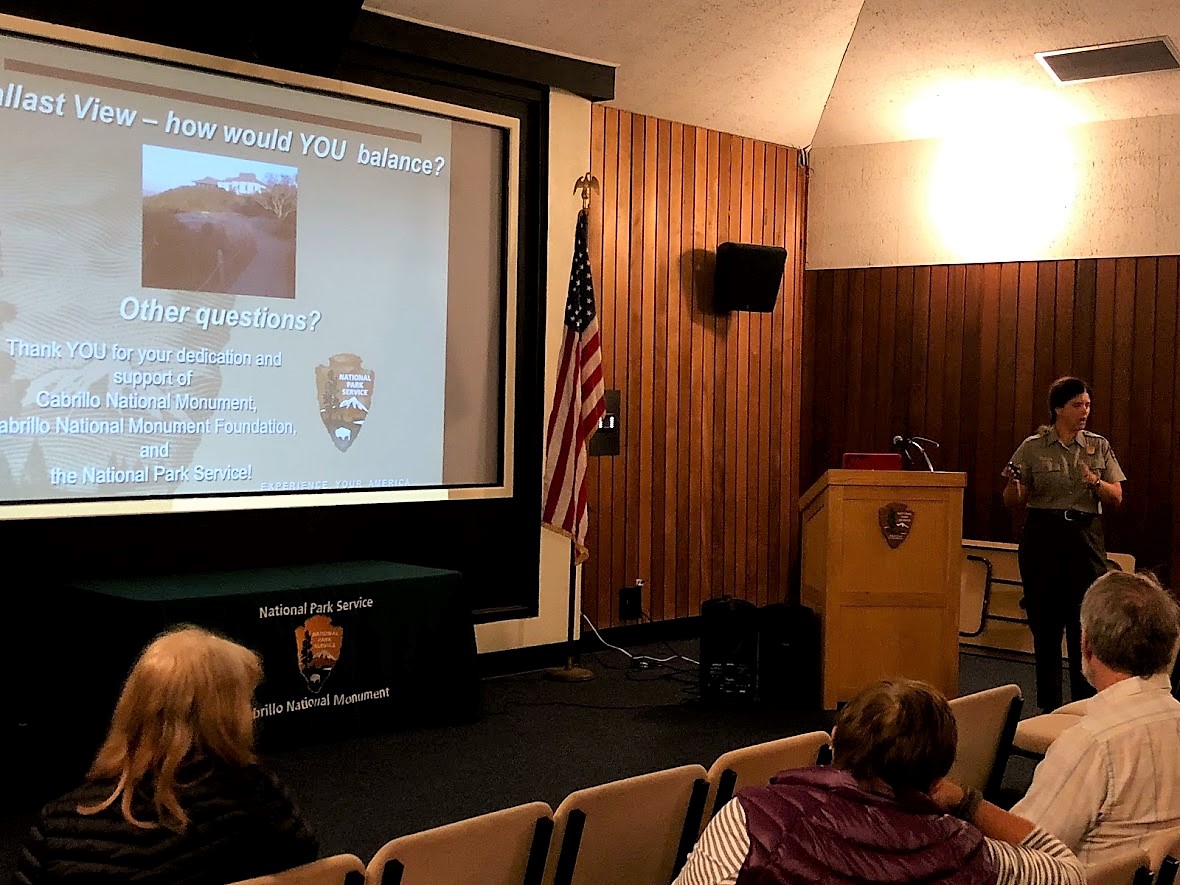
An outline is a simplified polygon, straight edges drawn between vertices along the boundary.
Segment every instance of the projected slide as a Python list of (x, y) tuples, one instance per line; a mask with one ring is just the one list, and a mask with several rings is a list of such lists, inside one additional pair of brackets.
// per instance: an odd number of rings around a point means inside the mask
[[(446, 431), (474, 395), (455, 378), (457, 297), (499, 304), (495, 272), (477, 295), (455, 291), (452, 268), (464, 260), (453, 223), (452, 158), (455, 131), (478, 128), (440, 117), (13, 37), (0, 37), (0, 493), (6, 502), (445, 486), (447, 458), (471, 462), (469, 441)], [(474, 233), (476, 261), (497, 264), (501, 209), (493, 204)], [(487, 470), (469, 468), (459, 481), (491, 481)], [(483, 151), (482, 167), (496, 168), (500, 155)], [(497, 344), (487, 346), (486, 362), (499, 364)], [(487, 364), (469, 371), (486, 387)], [(476, 139), (499, 149), (494, 132)], [(498, 179), (490, 185), (493, 201), (500, 199)]]

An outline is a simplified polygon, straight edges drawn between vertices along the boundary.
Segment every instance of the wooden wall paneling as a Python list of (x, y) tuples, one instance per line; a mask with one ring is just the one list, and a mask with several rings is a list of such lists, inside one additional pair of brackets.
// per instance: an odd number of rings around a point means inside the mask
[[(596, 549), (609, 550), (610, 525), (603, 523), (603, 514), (596, 503), (605, 499), (602, 494), (605, 473), (609, 466), (601, 458), (589, 458), (587, 470), (588, 497), (592, 504), (588, 506), (587, 546)], [(606, 285), (605, 267), (608, 261), (604, 245), (605, 199), (592, 202), (588, 217), (588, 241), (592, 278), (597, 284), (595, 293), (600, 312), (602, 308), (601, 292)], [(601, 562), (587, 562), (581, 570), (583, 602), (582, 609), (592, 621), (598, 622), (598, 606), (602, 596), (601, 585), (605, 579)], [(591, 173), (598, 178), (605, 198), (607, 188), (604, 169), (608, 140), (606, 133), (607, 114), (593, 114), (591, 118)], [(600, 345), (602, 350), (604, 386), (610, 387), (612, 378), (611, 359), (613, 347), (608, 345), (608, 329), (605, 316), (599, 315)]]
[(679, 449), (679, 422), (682, 360), (688, 355), (681, 352), (680, 339), (680, 254), (682, 186), (683, 124), (672, 123), (669, 141), (669, 172), (667, 182), (668, 219), (667, 223), (668, 241), (666, 251), (666, 371), (663, 386), (666, 392), (664, 427), (664, 450), (665, 456), (663, 508), (662, 557), (660, 581), (663, 592), (663, 618), (677, 617), (677, 587), (675, 581), (678, 559), (677, 546), (679, 537), (678, 502), (681, 496)]
[[(758, 367), (751, 377), (751, 387), (757, 402), (756, 418), (751, 420), (757, 455), (754, 465), (750, 502), (753, 543), (746, 546), (754, 565), (754, 580), (760, 605), (770, 600), (769, 562), (773, 554), (770, 549), (769, 523), (771, 414), (770, 391), (771, 363), (769, 341), (770, 317), (774, 314), (758, 313), (752, 316), (751, 349), (755, 356), (751, 363)], [(753, 163), (753, 203), (751, 241), (763, 243), (773, 242), (773, 208), (769, 214), (770, 223), (768, 228), (768, 208), (773, 207), (773, 193), (767, 201), (767, 186), (773, 184), (773, 164), (768, 168), (766, 143), (752, 141)]]
[[(791, 391), (800, 389), (799, 354), (803, 348), (801, 307), (803, 286), (808, 192), (808, 171), (800, 162), (801, 156), (798, 151), (781, 149), (787, 153), (786, 164), (789, 183), (788, 206), (794, 206), (788, 222), (793, 232), (790, 240), (795, 246), (795, 260), (790, 263), (794, 273), (786, 307), (792, 318), (786, 349), (790, 368), (787, 385)], [(802, 444), (801, 419), (798, 396), (792, 402), (789, 418), (789, 435), (784, 440), (784, 449), (790, 453), (790, 494), (786, 503), (786, 517), (783, 521), (789, 528), (789, 547), (785, 552), (790, 564), (789, 585), (795, 593), (799, 585), (799, 556), (801, 533), (801, 521), (798, 516), (796, 502), (803, 491), (799, 478), (797, 458)]]
[[(747, 564), (744, 554), (746, 536), (745, 501), (745, 483), (748, 458), (744, 449), (747, 431), (748, 404), (747, 397), (749, 355), (743, 341), (748, 341), (748, 314), (733, 311), (730, 315), (727, 333), (728, 390), (730, 419), (727, 423), (727, 467), (726, 490), (727, 548), (730, 552), (730, 577), (727, 592), (741, 598), (747, 598)], [(730, 159), (729, 168), (731, 201), (729, 211), (729, 238), (738, 242), (743, 240), (743, 225), (748, 231), (748, 221), (744, 222), (743, 215), (749, 204), (744, 189), (743, 165), (744, 139), (736, 136), (730, 140)]]
[(915, 267), (899, 268), (896, 277), (895, 300), (896, 315), (895, 319), (893, 389), (894, 393), (891, 414), (891, 425), (894, 429), (894, 433), (908, 436), (918, 431), (911, 427), (910, 410), (911, 399), (910, 392), (913, 381), (913, 356), (912, 337)]
[[(792, 180), (799, 154), (792, 149), (595, 106), (591, 126), (592, 169), (604, 184), (604, 194), (591, 219), (592, 260), (600, 297), (606, 381), (622, 390), (623, 452), (617, 459), (594, 459), (591, 466), (591, 561), (583, 570), (584, 611), (598, 626), (618, 623), (617, 589), (643, 577), (650, 583), (646, 603), (655, 620), (698, 614), (702, 599), (728, 592), (761, 603), (786, 596), (785, 580), (796, 560), (800, 378), (803, 220), (806, 182)], [(787, 244), (789, 259), (779, 303), (773, 313), (717, 315), (710, 304), (716, 246), (725, 241)]]
[[(712, 348), (706, 350), (706, 371), (708, 375), (709, 395), (704, 408), (710, 412), (711, 433), (704, 443), (704, 449), (711, 455), (706, 493), (709, 502), (707, 533), (710, 543), (706, 598), (725, 592), (725, 547), (724, 518), (726, 385), (725, 344), (728, 317), (719, 315), (714, 308), (710, 289), (709, 302), (709, 327), (712, 338)], [(725, 240), (728, 229), (727, 209), (729, 200), (728, 140), (717, 132), (710, 132), (708, 168), (710, 207), (706, 222), (706, 246), (714, 251), (708, 265), (711, 271), (715, 267), (715, 245)]]
[[(739, 525), (741, 529), (738, 559), (746, 563), (746, 573), (741, 592), (747, 600), (760, 604), (763, 597), (757, 548), (759, 542), (757, 513), (758, 497), (759, 444), (758, 423), (760, 419), (758, 332), (759, 313), (739, 312), (740, 332), (739, 347), (744, 355), (739, 407), (741, 436), (742, 477), (739, 484)], [(742, 181), (748, 183), (743, 191), (742, 208), (742, 242), (752, 242), (760, 204), (762, 182), (759, 178), (753, 140), (743, 138), (742, 143)]]
[[(1180, 505), (1180, 467), (1175, 462), (1180, 453), (1180, 380), (1176, 380), (1180, 372), (1180, 360), (1173, 355), (1173, 386), (1171, 398), (1172, 423), (1168, 443), (1166, 457), (1171, 468), (1170, 497), (1170, 532), (1168, 554), (1170, 582), (1174, 589), (1180, 581), (1180, 514), (1177, 510)], [(1165, 295), (1176, 306), (1175, 319), (1173, 328), (1176, 338), (1180, 338), (1180, 291), (1174, 289)], [(1180, 284), (1176, 277), (1180, 275), (1179, 271), (1175, 274), (1161, 274), (1161, 287), (1169, 281)], [(1161, 494), (1163, 490), (1157, 489), (1155, 494)]]
[(977, 477), (979, 491), (976, 498), (977, 530), (993, 524), (993, 517), (997, 507), (1003, 507), (992, 492), (1002, 481), (996, 474), (996, 465), (1006, 463), (1009, 457), (1008, 438), (996, 440), (996, 431), (1000, 397), (998, 378), (1002, 276), (1002, 266), (990, 263), (983, 268), (982, 288), (981, 360), (978, 401), (978, 423), (981, 439), (977, 451)]
[(1113, 412), (1113, 366), (1112, 353), (1114, 345), (1114, 302), (1116, 261), (1099, 261), (1095, 269), (1095, 307), (1093, 369), (1091, 383), (1100, 400), (1095, 406), (1099, 413), (1094, 417), (1109, 428)]
[(895, 421), (892, 408), (893, 391), (897, 382), (895, 376), (895, 326), (897, 307), (897, 268), (883, 268), (878, 271), (877, 293), (878, 315), (877, 359), (875, 373), (875, 412), (878, 417), (876, 432), (880, 450), (885, 451), (891, 446), (893, 436), (901, 432), (901, 428)]
[(922, 266), (915, 269), (912, 292), (913, 308), (911, 343), (911, 377), (909, 423), (909, 435), (930, 436), (926, 420), (926, 399), (929, 380), (928, 346), (931, 305), (931, 267)]
[[(632, 234), (636, 210), (632, 195), (633, 182), (634, 120), (630, 112), (618, 111), (618, 140), (617, 167), (614, 173), (618, 188), (615, 223), (615, 287), (609, 294), (614, 303), (615, 376), (620, 394), (623, 426), (620, 434), (624, 441), (631, 439), (630, 419), (626, 418), (633, 370), (629, 344), (631, 307)], [(599, 590), (607, 594), (606, 602), (600, 605), (600, 611), (611, 613), (606, 623), (617, 623), (618, 589), (631, 583), (635, 574), (628, 571), (628, 478), (630, 474), (630, 448), (623, 443), (619, 456), (614, 457), (613, 475), (608, 499), (600, 503), (610, 507), (612, 515), (611, 565), (609, 582)]]
[(942, 470), (948, 465), (967, 463), (967, 458), (961, 457), (963, 427), (960, 419), (962, 388), (962, 366), (964, 349), (966, 267), (959, 266), (948, 268), (947, 281), (947, 321), (945, 335), (944, 369), (941, 386), (943, 393), (942, 428), (938, 439), (942, 445), (939, 461)]
[(833, 410), (833, 429), (828, 441), (828, 449), (825, 453), (825, 464), (819, 468), (821, 473), (827, 466), (840, 464), (840, 454), (837, 448), (837, 442), (849, 439), (848, 411), (850, 399), (850, 361), (847, 357), (847, 332), (850, 322), (850, 272), (840, 271), (835, 274), (832, 302), (832, 320), (833, 337), (830, 344), (842, 351), (845, 358), (836, 361), (832, 374), (831, 399)]
[(1082, 370), (1074, 365), (1074, 308), (1076, 287), (1076, 268), (1077, 262), (1069, 260), (1056, 262), (1056, 273), (1054, 279), (1054, 293), (1053, 324), (1054, 332), (1052, 369), (1050, 375), (1052, 379), (1067, 374), (1073, 374), (1082, 377), (1087, 377)]
[[(638, 297), (642, 316), (638, 349), (632, 348), (632, 357), (640, 364), (642, 413), (640, 417), (640, 440), (637, 454), (639, 481), (637, 488), (638, 506), (635, 540), (638, 551), (636, 577), (651, 582), (652, 563), (653, 487), (654, 474), (653, 455), (653, 397), (655, 370), (657, 329), (655, 324), (656, 278), (657, 182), (658, 121), (649, 117), (644, 120), (643, 186), (643, 225), (640, 243), (642, 270), (638, 288), (631, 294)], [(647, 594), (647, 603), (654, 609), (654, 589)]]
[(1014, 444), (1029, 432), (1028, 422), (1017, 416), (1015, 401), (1017, 380), (1017, 346), (1019, 266), (1013, 263), (1004, 263), (1000, 269), (998, 347), (996, 373), (993, 379), (997, 392), (995, 424), (999, 438), (998, 444), (1000, 456), (1005, 462), (1014, 449)]
[(692, 495), (692, 404), (694, 353), (694, 340), (698, 324), (694, 312), (692, 263), (695, 256), (694, 249), (695, 127), (686, 126), (681, 129), (680, 146), (680, 240), (674, 256), (678, 293), (677, 297), (679, 316), (677, 327), (680, 352), (679, 362), (677, 448), (678, 478), (675, 502), (677, 533), (675, 540), (675, 617), (684, 617), (696, 611), (691, 607), (694, 571), (689, 553), (693, 530), (690, 502)]
[(979, 511), (970, 504), (973, 497), (982, 493), (991, 474), (1000, 469), (993, 463), (988, 464), (980, 471), (979, 451), (985, 436), (992, 437), (993, 430), (990, 426), (983, 432), (980, 424), (981, 372), (983, 353), (984, 274), (982, 265), (972, 264), (963, 269), (962, 332), (962, 351), (958, 401), (950, 419), (959, 421), (959, 455), (955, 463), (968, 472), (967, 505), (964, 509), (964, 537), (977, 538), (978, 528), (981, 524)]
[[(722, 430), (719, 439), (724, 467), (722, 479), (718, 525), (724, 537), (724, 547), (720, 564), (722, 579), (714, 592), (738, 595), (737, 536), (738, 434), (741, 406), (737, 400), (738, 376), (741, 370), (737, 345), (738, 317), (732, 313), (719, 318), (722, 372), (725, 382), (721, 392), (725, 417), (719, 425)], [(740, 240), (740, 202), (741, 183), (740, 160), (740, 138), (723, 134), (721, 140), (721, 166), (719, 172), (724, 190), (720, 206), (719, 242)]]
[(1132, 390), (1131, 378), (1133, 353), (1136, 259), (1116, 259), (1115, 277), (1111, 385), (1102, 395), (1110, 404), (1096, 423), (1096, 428), (1106, 428), (1106, 434), (1118, 450), (1126, 451), (1134, 468), (1136, 453), (1129, 450)]
[[(627, 403), (625, 349), (626, 319), (619, 316), (619, 308), (626, 309), (625, 299), (618, 299), (617, 292), (626, 288), (626, 265), (629, 239), (618, 235), (621, 228), (626, 231), (628, 221), (626, 195), (630, 183), (618, 174), (620, 156), (630, 140), (629, 123), (620, 111), (595, 108), (591, 118), (602, 115), (604, 135), (601, 186), (602, 190), (603, 276), (595, 279), (602, 335), (604, 386), (620, 390), (620, 423), (624, 423)], [(599, 595), (593, 623), (609, 623), (613, 618), (617, 600), (614, 592), (606, 591), (614, 582), (619, 571), (622, 553), (618, 540), (622, 535), (626, 507), (614, 493), (615, 488), (624, 481), (626, 444), (624, 439), (620, 446), (620, 456), (607, 459), (610, 464), (599, 464), (600, 478), (597, 499), (591, 498), (589, 506), (602, 525), (600, 535), (604, 540), (603, 554), (593, 567), (598, 575), (594, 591)], [(589, 614), (585, 598), (588, 590), (583, 567), (583, 612)], [(592, 141), (591, 168), (595, 168), (594, 145)], [(607, 214), (608, 196), (614, 212)]]
[[(947, 442), (942, 428), (943, 410), (943, 371), (947, 357), (948, 344), (946, 335), (947, 329), (948, 268), (944, 265), (932, 267), (930, 271), (930, 285), (927, 353), (929, 380), (926, 386), (924, 432), (920, 434), (941, 443)], [(945, 455), (941, 449), (935, 450), (931, 449), (928, 453), (936, 467), (940, 469), (945, 463)]]
[[(793, 436), (793, 449), (783, 451), (784, 429), (800, 395), (799, 385), (789, 387), (786, 379), (786, 344), (794, 318), (793, 299), (802, 299), (802, 290), (796, 290), (794, 275), (785, 271), (783, 287), (779, 296), (781, 308), (769, 318), (770, 378), (770, 464), (767, 512), (769, 521), (767, 533), (772, 540), (768, 565), (768, 594), (770, 602), (781, 602), (790, 598), (789, 563), (784, 560), (784, 548), (790, 549), (790, 530), (793, 520), (784, 515), (783, 504), (793, 491), (792, 464), (797, 464), (800, 454), (800, 439)], [(787, 267), (792, 268), (792, 255), (797, 257), (795, 244), (789, 241), (787, 220), (789, 193), (789, 181), (786, 174), (785, 149), (772, 145), (767, 151), (768, 176), (772, 178), (772, 218), (768, 242), (784, 246), (788, 251)]]
[(1069, 364), (1077, 375), (1094, 382), (1094, 355), (1096, 326), (1095, 321), (1097, 278), (1097, 267), (1098, 263), (1095, 258), (1076, 261), (1074, 272), (1072, 350), (1072, 358)]
[[(1141, 566), (1180, 577), (1180, 472), (1173, 463), (1180, 451), (1180, 364), (1176, 352), (1180, 320), (1180, 256), (912, 268), (826, 270), (807, 273), (804, 301), (803, 396), (805, 425), (800, 442), (803, 469), (809, 481), (838, 462), (839, 452), (871, 446), (880, 432), (880, 415), (905, 420), (905, 433), (925, 433), (945, 443), (940, 466), (969, 472), (964, 533), (982, 539), (1013, 540), (1013, 523), (1002, 505), (1000, 469), (1018, 442), (1046, 420), (1045, 392), (1052, 379), (1068, 372), (1090, 379), (1095, 387), (1094, 431), (1107, 435), (1130, 477), (1125, 508), (1107, 519), (1109, 549), (1133, 553)], [(892, 340), (894, 353), (882, 353)]]
[[(715, 457), (713, 511), (712, 524), (716, 540), (713, 553), (712, 596), (731, 592), (733, 583), (734, 520), (729, 518), (729, 485), (736, 472), (731, 464), (734, 457), (731, 420), (736, 420), (733, 410), (731, 385), (734, 381), (733, 375), (736, 370), (729, 345), (731, 315), (715, 312), (714, 367), (715, 371), (714, 416), (715, 435), (712, 444)], [(730, 240), (731, 218), (731, 143), (734, 137), (722, 132), (718, 140), (718, 156), (717, 177), (718, 182), (716, 244)]]
[[(769, 541), (767, 569), (768, 596), (771, 602), (782, 602), (788, 595), (787, 575), (782, 558), (783, 547), (790, 544), (780, 527), (790, 524), (782, 516), (782, 500), (790, 494), (788, 475), (784, 473), (783, 449), (784, 415), (791, 408), (791, 397), (798, 394), (798, 390), (791, 390), (784, 384), (783, 347), (790, 319), (787, 307), (790, 286), (784, 272), (784, 285), (776, 311), (769, 316), (765, 345), (769, 352), (768, 388), (765, 393), (769, 402), (768, 419), (767, 527), (765, 533)], [(793, 244), (787, 243), (785, 222), (787, 187), (782, 150), (772, 145), (767, 147), (765, 157), (767, 189), (765, 200), (768, 230), (764, 230), (764, 242), (785, 246), (790, 252), (794, 252)]]
[(656, 124), (655, 227), (653, 234), (653, 270), (651, 298), (654, 323), (651, 352), (652, 362), (651, 385), (648, 391), (651, 408), (649, 426), (652, 441), (650, 450), (651, 482), (647, 489), (651, 515), (650, 564), (645, 576), (650, 587), (651, 612), (656, 616), (663, 617), (666, 586), (663, 573), (665, 508), (664, 491), (667, 480), (668, 461), (666, 452), (668, 337), (667, 311), (669, 298), (668, 285), (669, 196), (671, 122), (659, 119)]
[(848, 273), (848, 284), (845, 291), (847, 308), (846, 350), (849, 366), (844, 389), (848, 447), (858, 450), (864, 450), (862, 425), (865, 413), (861, 397), (861, 367), (864, 361), (864, 315), (865, 269), (858, 268)]
[[(1043, 262), (1033, 266), (1036, 280), (1035, 302), (1034, 349), (1034, 369), (1029, 400), (1034, 403), (1039, 398), (1043, 398), (1045, 390), (1060, 373), (1055, 360), (1055, 351), (1057, 331), (1055, 325), (1056, 303), (1056, 262)], [(1035, 414), (1030, 414), (1030, 427), (1036, 427), (1042, 420)]]
[(1159, 258), (1157, 267), (1152, 377), (1150, 436), (1150, 476), (1145, 488), (1152, 499), (1149, 506), (1155, 534), (1153, 541), (1160, 551), (1154, 561), (1143, 565), (1154, 568), (1167, 567), (1171, 556), (1173, 514), (1171, 508), (1159, 507), (1159, 498), (1171, 491), (1174, 465), (1173, 423), (1173, 389), (1176, 385), (1176, 323), (1178, 260), (1175, 256)]
[(1037, 387), (1036, 362), (1037, 324), (1036, 320), (1037, 264), (1032, 262), (1022, 262), (1018, 265), (1016, 297), (1017, 301), (1014, 334), (1016, 345), (1014, 373), (1015, 385), (1013, 405), (1014, 411), (1014, 425), (1018, 435), (1028, 434), (1045, 420), (1040, 417), (1044, 409), (1033, 400), (1044, 398), (1033, 396)]
[(882, 451), (888, 448), (889, 438), (884, 436), (885, 420), (878, 403), (879, 387), (877, 355), (880, 349), (880, 331), (881, 271), (875, 267), (864, 271), (864, 280), (862, 292), (862, 317), (863, 341), (859, 377), (859, 393), (865, 406), (862, 417), (860, 437), (865, 451)]
[(710, 133), (697, 130), (695, 141), (692, 248), (693, 252), (693, 336), (691, 404), (692, 431), (692, 468), (690, 472), (690, 513), (694, 523), (690, 545), (689, 614), (697, 614), (709, 582), (711, 541), (708, 517), (710, 510), (712, 451), (710, 443), (712, 438), (711, 382), (713, 322), (704, 302), (708, 295), (707, 278), (710, 266), (705, 246), (708, 240), (707, 225), (710, 187), (717, 179), (709, 174), (709, 159), (716, 154), (710, 151)]
[(1145, 536), (1145, 542), (1156, 548), (1162, 535), (1157, 501), (1153, 500), (1153, 454), (1151, 450), (1152, 426), (1156, 418), (1153, 412), (1153, 368), (1155, 345), (1155, 307), (1158, 258), (1141, 258), (1136, 261), (1134, 301), (1130, 350), (1125, 357), (1131, 368), (1130, 390), (1133, 403), (1128, 403), (1129, 413), (1135, 416), (1128, 424), (1128, 447), (1135, 460), (1133, 467), (1140, 478), (1135, 489), (1139, 494), (1127, 494), (1123, 510), (1126, 516), (1118, 521), (1119, 529), (1132, 537)]
[[(772, 475), (780, 472), (777, 423), (788, 392), (774, 379), (776, 341), (781, 341), (786, 310), (785, 308), (758, 315), (760, 367), (759, 382), (760, 421), (759, 426), (760, 441), (758, 534), (766, 549), (754, 551), (759, 563), (761, 585), (766, 603), (781, 601), (784, 589), (777, 577), (777, 561), (781, 547), (778, 527), (776, 486), (782, 481), (772, 482)], [(783, 245), (782, 237), (776, 232), (776, 209), (780, 203), (776, 170), (776, 145), (759, 144), (763, 169), (761, 229), (755, 229), (754, 236), (758, 242)], [(783, 298), (784, 288), (780, 283), (779, 298)]]
[(992, 525), (997, 509), (1004, 512), (994, 490), (1001, 487), (1002, 479), (996, 475), (995, 464), (1005, 464), (1009, 457), (1011, 440), (1006, 433), (1003, 438), (997, 439), (998, 416), (1001, 400), (999, 377), (1002, 293), (1004, 285), (1002, 265), (990, 264), (984, 268), (983, 277), (981, 353), (979, 404), (979, 426), (982, 438), (977, 451), (978, 476), (980, 483), (980, 494), (977, 500), (978, 527)]
[(825, 270), (807, 274), (804, 287), (803, 304), (804, 335), (812, 345), (803, 350), (801, 372), (803, 380), (803, 413), (809, 417), (823, 415), (824, 421), (810, 421), (807, 442), (801, 448), (802, 469), (801, 484), (808, 488), (827, 465), (827, 442), (831, 427), (829, 420), (832, 401), (831, 384), (832, 380), (829, 351), (834, 344), (830, 320), (834, 289), (835, 272)]
[(626, 299), (628, 306), (628, 344), (626, 355), (628, 366), (628, 390), (626, 411), (626, 504), (625, 538), (627, 585), (646, 574), (647, 561), (641, 562), (641, 538), (644, 527), (640, 520), (641, 488), (645, 488), (641, 466), (645, 457), (643, 446), (644, 397), (645, 329), (650, 335), (650, 324), (644, 325), (645, 301), (643, 295), (645, 260), (643, 246), (649, 206), (645, 201), (647, 118), (633, 114), (632, 123), (631, 166), (631, 222), (629, 238), (631, 244)]
[[(1094, 429), (1108, 437), (1125, 468), (1129, 455), (1114, 432), (1115, 400), (1114, 388), (1115, 300), (1118, 263), (1114, 260), (1100, 260), (1095, 265), (1095, 317), (1093, 363), (1094, 367), (1091, 383), (1095, 392), (1092, 414)], [(1116, 550), (1119, 543), (1117, 527), (1112, 526), (1107, 543)]]

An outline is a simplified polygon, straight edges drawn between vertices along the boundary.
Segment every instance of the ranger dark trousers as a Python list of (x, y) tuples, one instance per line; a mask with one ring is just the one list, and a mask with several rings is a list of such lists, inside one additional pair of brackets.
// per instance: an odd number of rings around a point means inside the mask
[(1095, 693), (1081, 673), (1081, 640), (1080, 607), (1082, 599), (1090, 584), (1107, 570), (1101, 519), (1096, 516), (1073, 511), (1030, 509), (1019, 548), (1019, 563), (1025, 598), (1025, 607), (1034, 642), (1038, 706), (1046, 712), (1062, 705), (1063, 693), (1060, 648), (1063, 631), (1066, 637), (1069, 662), (1071, 700), (1087, 698)]

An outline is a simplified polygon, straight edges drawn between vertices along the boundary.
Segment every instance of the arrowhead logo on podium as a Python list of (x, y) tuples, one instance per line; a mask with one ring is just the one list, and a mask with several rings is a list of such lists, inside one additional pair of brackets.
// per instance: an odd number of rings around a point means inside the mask
[(914, 512), (908, 505), (900, 502), (892, 502), (879, 508), (878, 513), (878, 521), (884, 538), (891, 549), (896, 549), (908, 538), (913, 524)]

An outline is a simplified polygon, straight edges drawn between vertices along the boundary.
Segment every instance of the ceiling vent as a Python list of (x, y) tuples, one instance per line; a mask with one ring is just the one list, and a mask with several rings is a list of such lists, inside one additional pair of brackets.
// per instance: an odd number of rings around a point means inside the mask
[(1180, 61), (1170, 40), (1166, 36), (1139, 40), (1071, 49), (1035, 53), (1036, 57), (1056, 82), (1064, 84), (1135, 74), (1176, 70), (1180, 69)]

